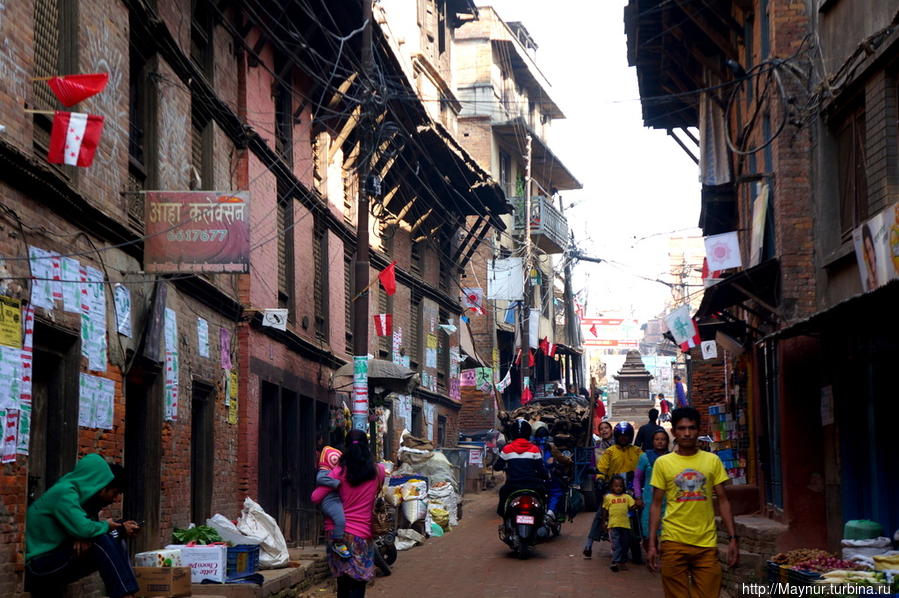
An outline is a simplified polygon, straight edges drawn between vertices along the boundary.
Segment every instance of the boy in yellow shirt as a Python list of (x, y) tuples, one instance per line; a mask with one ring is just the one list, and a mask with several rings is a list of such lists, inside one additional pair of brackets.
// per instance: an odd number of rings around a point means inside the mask
[[(619, 475), (614, 475), (611, 480), (609, 493), (604, 496), (602, 507), (603, 521), (609, 533), (612, 549), (612, 563), (610, 569), (615, 572), (628, 569), (626, 563), (629, 548), (633, 544), (631, 534), (630, 510), (635, 506), (634, 498), (625, 493), (625, 479)], [(640, 555), (632, 555), (635, 559)]]
[[(729, 535), (728, 567), (737, 565), (739, 555), (734, 520), (724, 484), (729, 479), (719, 456), (698, 449), (700, 414), (696, 409), (687, 407), (674, 410), (672, 417), (672, 427), (677, 445), (677, 452), (660, 456), (656, 461), (652, 472), (653, 500), (650, 510), (650, 530), (647, 561), (651, 570), (658, 571), (660, 559), (663, 587), (666, 598), (718, 598), (720, 590), (722, 574), (718, 559), (713, 493), (717, 498), (721, 517)], [(663, 497), (667, 504), (662, 529), (660, 546), (656, 548)]]

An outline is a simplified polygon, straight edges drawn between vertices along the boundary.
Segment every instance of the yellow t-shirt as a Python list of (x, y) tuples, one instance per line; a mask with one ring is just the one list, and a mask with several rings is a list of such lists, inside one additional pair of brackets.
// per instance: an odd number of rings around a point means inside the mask
[(603, 500), (602, 508), (608, 511), (609, 515), (608, 524), (608, 528), (629, 528), (631, 527), (628, 515), (628, 511), (634, 506), (635, 501), (630, 495), (626, 494), (617, 495), (612, 493), (607, 493)]
[(673, 541), (700, 547), (716, 547), (717, 539), (712, 498), (715, 486), (728, 480), (727, 474), (719, 457), (712, 453), (700, 450), (694, 455), (689, 457), (673, 453), (661, 456), (655, 461), (651, 482), (652, 486), (665, 491), (667, 506), (662, 522), (661, 541)]
[(598, 475), (599, 479), (609, 479), (614, 475), (618, 474), (622, 475), (635, 470), (642, 452), (641, 448), (634, 445), (627, 445), (623, 448), (617, 444), (610, 447), (603, 452), (597, 465)]

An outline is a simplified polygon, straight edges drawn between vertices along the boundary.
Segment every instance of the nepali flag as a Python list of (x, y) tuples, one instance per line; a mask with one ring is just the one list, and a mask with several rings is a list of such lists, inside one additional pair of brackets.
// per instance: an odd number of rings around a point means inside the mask
[(393, 261), (391, 264), (379, 273), (378, 277), (381, 284), (384, 288), (388, 296), (394, 295), (396, 291), (396, 286), (395, 269), (396, 261)]
[(72, 106), (88, 98), (101, 92), (107, 84), (109, 77), (108, 73), (95, 73), (93, 74), (81, 74), (53, 77), (48, 80), (48, 85), (61, 104), (67, 107)]
[(686, 341), (680, 344), (680, 349), (685, 353), (689, 352), (689, 349), (700, 346), (701, 341), (699, 333), (698, 325), (695, 320), (691, 318), (692, 323), (694, 332), (693, 336), (689, 337)]
[(594, 337), (598, 337), (598, 331), (596, 327), (596, 326), (595, 322), (590, 328), (589, 330)]
[(555, 356), (557, 349), (557, 345), (548, 341), (548, 337), (544, 337), (539, 343), (539, 347), (544, 353), (548, 357), (552, 358)]
[(379, 336), (387, 336), (392, 334), (392, 314), (376, 314), (372, 316), (374, 321), (376, 334)]
[(55, 111), (49, 146), (48, 162), (54, 164), (76, 165), (82, 167), (88, 167), (92, 164), (102, 132), (104, 121), (104, 116)]

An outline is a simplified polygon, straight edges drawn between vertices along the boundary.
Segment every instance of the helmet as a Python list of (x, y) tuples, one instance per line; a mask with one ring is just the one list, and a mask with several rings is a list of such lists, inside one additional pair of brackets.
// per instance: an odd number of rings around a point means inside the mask
[(546, 437), (550, 436), (550, 432), (548, 427), (546, 423), (542, 421), (537, 421), (532, 427), (534, 437)]
[(517, 419), (511, 423), (509, 427), (509, 435), (512, 440), (524, 438), (525, 439), (529, 439), (532, 433), (532, 429), (529, 423), (523, 419)]
[(628, 422), (619, 422), (614, 428), (613, 433), (616, 440), (620, 437), (623, 436), (627, 437), (629, 440), (633, 440), (634, 434), (634, 429), (632, 425)]

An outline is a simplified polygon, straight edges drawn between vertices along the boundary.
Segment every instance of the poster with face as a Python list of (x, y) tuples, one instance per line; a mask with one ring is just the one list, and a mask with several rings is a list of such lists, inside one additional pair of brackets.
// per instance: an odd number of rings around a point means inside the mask
[(893, 279), (899, 277), (899, 208), (898, 203), (877, 214), (862, 224), (853, 231), (853, 241), (863, 290), (867, 292), (882, 286)]

